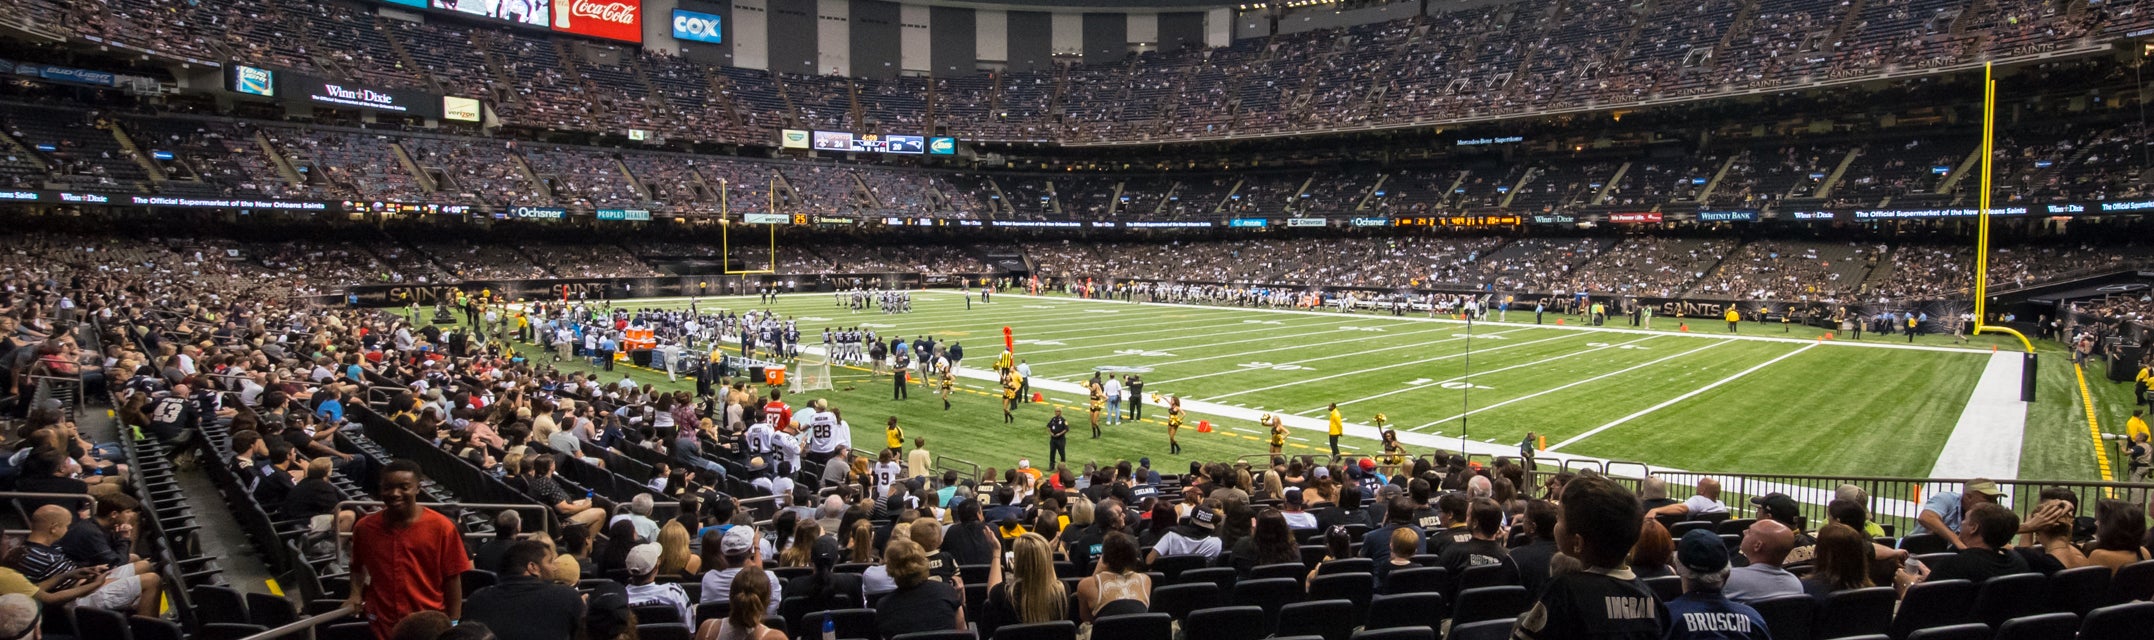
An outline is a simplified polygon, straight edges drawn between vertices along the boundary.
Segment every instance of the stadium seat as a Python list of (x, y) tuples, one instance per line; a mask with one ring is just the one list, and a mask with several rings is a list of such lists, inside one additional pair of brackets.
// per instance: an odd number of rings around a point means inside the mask
[(1137, 614), (1106, 616), (1096, 618), (1093, 622), (1091, 630), (1092, 637), (1117, 640), (1171, 640), (1173, 633), (1173, 617), (1163, 613), (1141, 613)]
[(245, 593), (245, 601), (252, 624), (269, 628), (275, 628), (295, 621), (299, 618), (298, 613), (291, 601), (285, 598), (270, 594), (256, 593)]
[(1963, 624), (1973, 620), (1971, 606), (1977, 593), (1977, 587), (1968, 580), (1941, 580), (1918, 583), (1907, 588), (1887, 633), (1896, 640), (1906, 640), (1914, 630)]
[[(1149, 612), (1148, 605), (1140, 600), (1124, 598), (1102, 604), (1097, 611), (1093, 612), (1093, 616), (1100, 617), (1126, 615), (1145, 614)], [(1075, 596), (1076, 592), (1073, 588), (1070, 593)], [(1076, 611), (1076, 606), (1072, 605), (1072, 611)]]
[(1497, 619), (1459, 625), (1455, 624), (1450, 630), (1450, 635), (1444, 640), (1508, 640), (1511, 636), (1515, 619)]
[(1449, 580), (1448, 570), (1442, 567), (1416, 567), (1392, 570), (1385, 578), (1383, 592), (1387, 594), (1426, 593), (1440, 594)]
[(247, 624), (251, 623), (244, 596), (238, 591), (229, 587), (213, 585), (199, 585), (191, 588), (190, 599), (194, 606), (196, 617), (200, 624), (230, 623), (235, 624)]
[(1821, 640), (1867, 635), (1884, 635), (1891, 625), (1897, 598), (1893, 587), (1873, 587), (1831, 593), (1819, 608), (1815, 620), (1812, 637)]
[(481, 569), (471, 569), (462, 574), (462, 585), (464, 594), (467, 598), (480, 589), (498, 584), (498, 576), (495, 572)]
[(1441, 628), (1444, 619), (1448, 617), (1449, 611), (1441, 594), (1433, 592), (1380, 595), (1374, 597), (1368, 611), (1364, 626), (1371, 629), (1380, 629), (1400, 627), (1425, 626)]
[(1230, 601), (1233, 606), (1253, 606), (1262, 608), (1266, 613), (1264, 623), (1268, 630), (1276, 625), (1278, 613), (1288, 604), (1303, 601), (1306, 593), (1300, 581), (1289, 578), (1270, 579), (1243, 581), (1236, 584), (1231, 594)]
[(1487, 620), (1515, 618), (1532, 606), (1532, 595), (1522, 586), (1495, 586), (1462, 590), (1454, 604), (1452, 617), (1454, 625), (1465, 624)]
[(1672, 600), (1682, 595), (1682, 584), (1680, 576), (1657, 576), (1659, 577), (1648, 578), (1643, 581), (1663, 603)]
[(91, 607), (77, 607), (75, 611), (75, 627), (83, 638), (92, 638), (118, 640), (131, 640), (133, 636), (129, 625), (128, 616), (119, 612)]
[(1178, 620), (1186, 620), (1191, 613), (1198, 610), (1218, 607), (1225, 603), (1221, 590), (1216, 584), (1204, 582), (1202, 583), (1169, 585), (1155, 588), (1151, 595), (1150, 611), (1154, 613), (1165, 613)]
[(2073, 613), (2082, 616), (2105, 604), (2110, 595), (2112, 570), (2101, 566), (2084, 566), (2059, 572), (2050, 577), (2049, 584), (2050, 610)]
[(1160, 572), (1166, 575), (1169, 581), (1179, 583), (1179, 579), (1183, 572), (1208, 566), (1210, 560), (1204, 556), (1188, 555), (1162, 556), (1153, 561), (1150, 566), (1151, 570)]
[(1909, 640), (1991, 640), (1993, 633), (1991, 628), (1987, 625), (1979, 623), (1970, 623), (1920, 629), (1915, 631), (1908, 636)]
[(2143, 640), (2148, 637), (2149, 630), (2154, 628), (2154, 602), (2131, 602), (2098, 608), (2091, 612), (2083, 619), (2079, 632), (2079, 640)]
[(128, 617), (127, 624), (132, 640), (182, 640), (185, 636), (178, 624), (172, 621), (161, 618), (146, 617), (137, 615)]
[(1521, 579), (1514, 567), (1498, 564), (1469, 567), (1458, 576), (1456, 590), (1461, 591), (1484, 587), (1521, 585)]
[(636, 625), (636, 632), (639, 640), (692, 640), (694, 633), (690, 626), (684, 623), (677, 622), (663, 623), (640, 623)]
[(1930, 533), (1909, 535), (1901, 539), (1899, 548), (1914, 556), (1920, 556), (1926, 554), (1951, 552), (1952, 550), (1949, 543), (1941, 537)]
[(2154, 600), (2154, 560), (2144, 560), (2120, 567), (2113, 573), (2109, 603), (2121, 603)]
[[(1693, 530), (1702, 530), (1717, 533), (1718, 522), (1695, 520), (1677, 522), (1667, 528), (1670, 536), (1679, 539), (1684, 535)], [(1739, 531), (1729, 533), (1741, 533)]]
[(269, 627), (251, 624), (240, 624), (219, 623), (203, 625), (192, 637), (193, 640), (237, 640), (267, 631)]
[(945, 630), (917, 632), (897, 635), (891, 640), (977, 640), (977, 635), (970, 631)]
[(1436, 627), (1401, 627), (1385, 629), (1365, 629), (1356, 631), (1350, 636), (1350, 640), (1438, 640)]
[(1343, 573), (1359, 573), (1366, 574), (1373, 573), (1374, 561), (1367, 558), (1344, 558), (1324, 562), (1317, 566), (1317, 575), (1322, 576)]
[[(1028, 624), (1006, 625), (997, 630), (991, 640), (1075, 640), (1077, 629), (1075, 623), (1065, 620), (1057, 620), (1049, 622)], [(856, 636), (870, 639), (875, 636)], [(840, 637), (855, 637), (841, 634)]]
[(1238, 574), (1232, 567), (1207, 567), (1184, 572), (1178, 580), (1171, 581), (1171, 584), (1188, 584), (1202, 582), (1207, 582), (1215, 585), (1223, 592), (1229, 592), (1240, 579)]
[(730, 611), (730, 600), (718, 600), (707, 602), (701, 602), (694, 608), (694, 614), (697, 618), (695, 622), (699, 624), (704, 621), (720, 619), (727, 617)]
[(1809, 640), (1812, 636), (1813, 623), (1818, 607), (1817, 599), (1807, 594), (1784, 594), (1760, 599), (1747, 603), (1759, 612), (1773, 638), (1788, 640)]
[(646, 624), (681, 623), (689, 622), (680, 619), (679, 609), (669, 604), (653, 604), (649, 605), (640, 605), (631, 608), (640, 627)]
[(807, 638), (819, 638), (824, 625), (823, 621), (827, 618), (835, 621), (837, 638), (877, 638), (875, 610), (862, 608), (809, 612), (804, 616), (798, 628), (798, 637)]
[(1298, 583), (1307, 576), (1308, 570), (1302, 563), (1286, 563), (1262, 565), (1252, 568), (1247, 579), (1252, 580), (1259, 580), (1279, 578), (1295, 579)]
[(1753, 525), (1758, 521), (1754, 518), (1738, 518), (1719, 521), (1714, 530), (1716, 534), (1731, 534), (1742, 535)]
[(1325, 640), (1345, 640), (1358, 625), (1353, 615), (1354, 607), (1352, 602), (1344, 600), (1313, 600), (1288, 604), (1279, 611), (1275, 635), (1284, 636), (1308, 635), (1321, 637)]
[(1997, 627), (1998, 638), (2006, 640), (2073, 640), (2080, 626), (2079, 616), (2071, 613), (2052, 613), (2011, 619)]
[(374, 636), (369, 623), (361, 621), (359, 622), (346, 622), (331, 624), (321, 628), (316, 635), (316, 640), (373, 640)]
[(1341, 599), (1349, 601), (1354, 605), (1351, 619), (1357, 624), (1364, 618), (1374, 595), (1374, 577), (1365, 573), (1347, 573), (1343, 574), (1321, 575), (1308, 584), (1308, 600), (1322, 600)]
[(1266, 613), (1261, 607), (1236, 606), (1206, 609), (1193, 612), (1183, 619), (1182, 629), (1187, 640), (1261, 640), (1270, 634), (1266, 624)]
[(2044, 613), (2047, 609), (2047, 594), (2043, 591), (2050, 585), (2050, 577), (2035, 573), (1993, 577), (1982, 584), (1974, 601), (1973, 609), (1979, 621), (1994, 628), (2000, 628), (2007, 620)]

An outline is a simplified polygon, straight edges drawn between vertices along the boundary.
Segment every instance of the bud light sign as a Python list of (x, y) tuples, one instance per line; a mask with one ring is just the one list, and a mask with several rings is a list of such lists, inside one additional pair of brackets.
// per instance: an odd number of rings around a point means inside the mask
[(553, 31), (639, 43), (642, 39), (642, 17), (640, 0), (556, 0), (553, 4)]
[(713, 44), (722, 44), (721, 16), (679, 9), (673, 9), (672, 34), (675, 39)]

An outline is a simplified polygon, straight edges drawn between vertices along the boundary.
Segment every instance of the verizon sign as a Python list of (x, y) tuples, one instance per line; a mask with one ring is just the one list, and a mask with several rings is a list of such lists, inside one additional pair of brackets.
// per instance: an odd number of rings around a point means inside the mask
[(640, 43), (642, 39), (642, 14), (640, 0), (555, 0), (553, 7), (554, 18), (552, 26), (555, 31), (587, 36)]

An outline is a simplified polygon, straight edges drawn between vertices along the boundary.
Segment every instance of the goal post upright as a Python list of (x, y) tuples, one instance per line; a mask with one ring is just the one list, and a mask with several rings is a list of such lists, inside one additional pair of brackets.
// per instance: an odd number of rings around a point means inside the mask
[(1979, 204), (1977, 250), (1975, 270), (1973, 334), (1992, 333), (2011, 335), (2019, 340), (2028, 354), (2034, 353), (2031, 341), (2013, 328), (1987, 325), (1987, 269), (1990, 250), (1990, 225), (1992, 194), (1996, 85), (1993, 73), (1993, 63), (1984, 63), (1984, 86), (1982, 136), (1979, 147), (1981, 153), (1978, 200)]

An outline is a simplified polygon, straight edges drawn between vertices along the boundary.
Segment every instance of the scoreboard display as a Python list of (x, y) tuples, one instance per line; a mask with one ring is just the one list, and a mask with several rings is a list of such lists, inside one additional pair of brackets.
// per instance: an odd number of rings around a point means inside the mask
[(1393, 225), (1404, 227), (1481, 227), (1514, 226), (1524, 223), (1522, 217), (1517, 215), (1490, 215), (1486, 216), (1426, 216), (1393, 218)]

